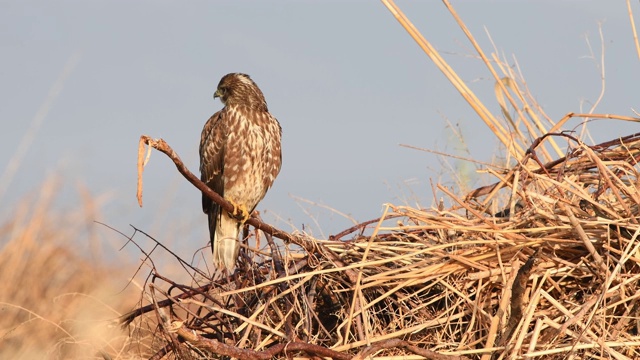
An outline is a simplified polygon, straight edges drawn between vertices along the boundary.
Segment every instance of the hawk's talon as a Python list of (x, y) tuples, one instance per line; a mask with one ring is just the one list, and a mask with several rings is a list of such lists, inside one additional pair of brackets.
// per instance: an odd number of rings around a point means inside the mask
[(250, 217), (250, 215), (244, 204), (239, 205), (232, 201), (228, 201), (233, 205), (233, 211), (231, 214), (233, 217), (239, 220), (241, 224), (244, 224)]

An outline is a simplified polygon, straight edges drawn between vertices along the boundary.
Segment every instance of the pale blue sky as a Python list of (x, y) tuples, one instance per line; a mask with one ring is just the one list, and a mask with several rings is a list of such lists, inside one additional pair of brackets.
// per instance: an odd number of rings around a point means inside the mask
[[(69, 59), (78, 59), (52, 103), (2, 201), (3, 217), (11, 214), (9, 208), (53, 173), (62, 176), (61, 205), (76, 203), (75, 184), (82, 181), (94, 195), (110, 193), (110, 201), (98, 219), (128, 233), (128, 223), (150, 232), (160, 240), (185, 239), (184, 255), (207, 243), (206, 219), (200, 208), (200, 194), (177, 174), (173, 165), (161, 153), (154, 153), (145, 175), (145, 207), (138, 208), (135, 197), (137, 143), (141, 133), (163, 138), (178, 152), (193, 172), (198, 170), (197, 150), (201, 128), (210, 115), (222, 107), (211, 98), (219, 79), (228, 72), (248, 72), (264, 92), (270, 109), (283, 125), (283, 167), (279, 177), (258, 210), (266, 210), (265, 219), (288, 231), (293, 226), (327, 236), (351, 225), (348, 220), (317, 207), (298, 201), (296, 197), (323, 204), (363, 221), (380, 216), (383, 202), (402, 203), (407, 200), (429, 207), (433, 200), (428, 179), (438, 180), (442, 167), (435, 155), (399, 147), (403, 144), (460, 153), (443, 119), (459, 124), (474, 157), (487, 162), (496, 151), (496, 140), (460, 96), (379, 1), (191, 1), (0, 1), (0, 124), (0, 169), (5, 167)], [(586, 38), (600, 57), (598, 24), (602, 24), (606, 49), (607, 89), (597, 112), (630, 115), (638, 100), (639, 67), (624, 1), (457, 1), (452, 3), (487, 53), (493, 50), (483, 28), (487, 28), (499, 50), (510, 57), (514, 53), (533, 93), (550, 116), (557, 120), (569, 111), (587, 110), (600, 93), (598, 59), (591, 58)], [(494, 84), (482, 63), (472, 57), (471, 46), (440, 1), (398, 1), (398, 5), (493, 112), (498, 113), (493, 93)], [(604, 140), (638, 131), (635, 125), (603, 121), (593, 124), (596, 140)]]

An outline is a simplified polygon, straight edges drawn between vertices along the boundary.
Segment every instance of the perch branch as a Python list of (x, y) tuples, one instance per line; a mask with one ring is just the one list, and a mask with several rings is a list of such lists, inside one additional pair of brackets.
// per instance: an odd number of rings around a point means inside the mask
[[(143, 143), (151, 147), (166, 154), (174, 163), (179, 172), (191, 183), (203, 193), (215, 202), (220, 205), (222, 209), (232, 214), (235, 210), (233, 205), (211, 189), (197, 177), (189, 171), (175, 151), (162, 139), (153, 139), (146, 135), (141, 135), (138, 156), (138, 198), (141, 205), (142, 177), (142, 171), (144, 164), (141, 158), (144, 154), (143, 147)], [(292, 235), (263, 222), (257, 217), (252, 215), (245, 223), (248, 224), (266, 233), (290, 243), (300, 244), (306, 242), (304, 239), (297, 239)], [(346, 266), (336, 253), (325, 247), (320, 244), (315, 243), (314, 246), (322, 248), (322, 250), (330, 260), (334, 261), (339, 266)], [(346, 268), (345, 273), (351, 282), (355, 282), (357, 275), (355, 270)]]
[[(143, 143), (167, 155), (174, 163), (178, 170), (184, 177), (204, 194), (218, 204), (226, 211), (233, 215), (235, 209), (233, 205), (211, 189), (197, 177), (187, 168), (174, 150), (162, 139), (153, 139), (146, 135), (142, 135), (140, 139), (141, 144)], [(289, 242), (294, 241), (293, 236), (288, 233), (278, 229), (259, 220), (258, 218), (251, 216), (246, 223), (260, 230), (273, 236)], [(138, 185), (138, 191), (142, 191), (142, 168), (139, 164)], [(141, 200), (141, 192), (137, 195)], [(137, 163), (141, 164), (140, 159)]]

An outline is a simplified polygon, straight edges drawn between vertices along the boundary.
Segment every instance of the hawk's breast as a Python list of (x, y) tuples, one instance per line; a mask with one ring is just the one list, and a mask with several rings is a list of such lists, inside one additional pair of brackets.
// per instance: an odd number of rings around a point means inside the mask
[(256, 111), (246, 108), (229, 107), (229, 130), (225, 152), (224, 177), (224, 197), (231, 201), (245, 206), (249, 211), (253, 210), (259, 201), (263, 198), (275, 179), (281, 167), (281, 143), (280, 127), (276, 119), (267, 112)]

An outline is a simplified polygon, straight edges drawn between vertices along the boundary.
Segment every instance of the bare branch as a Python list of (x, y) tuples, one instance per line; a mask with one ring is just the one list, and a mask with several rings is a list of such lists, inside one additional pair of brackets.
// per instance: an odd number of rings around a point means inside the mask
[[(188, 169), (174, 150), (162, 139), (154, 139), (143, 134), (140, 141), (167, 155), (174, 163), (179, 171), (184, 177), (204, 194), (221, 206), (223, 210), (233, 214), (235, 209), (231, 203), (226, 200), (221, 196), (212, 190)], [(245, 222), (248, 224), (263, 231), (264, 232), (288, 242), (295, 242), (294, 237), (290, 234), (265, 223), (261, 221), (256, 217), (252, 216)], [(142, 175), (140, 172), (139, 177), (141, 183)], [(140, 202), (141, 204), (141, 195), (139, 195)]]

